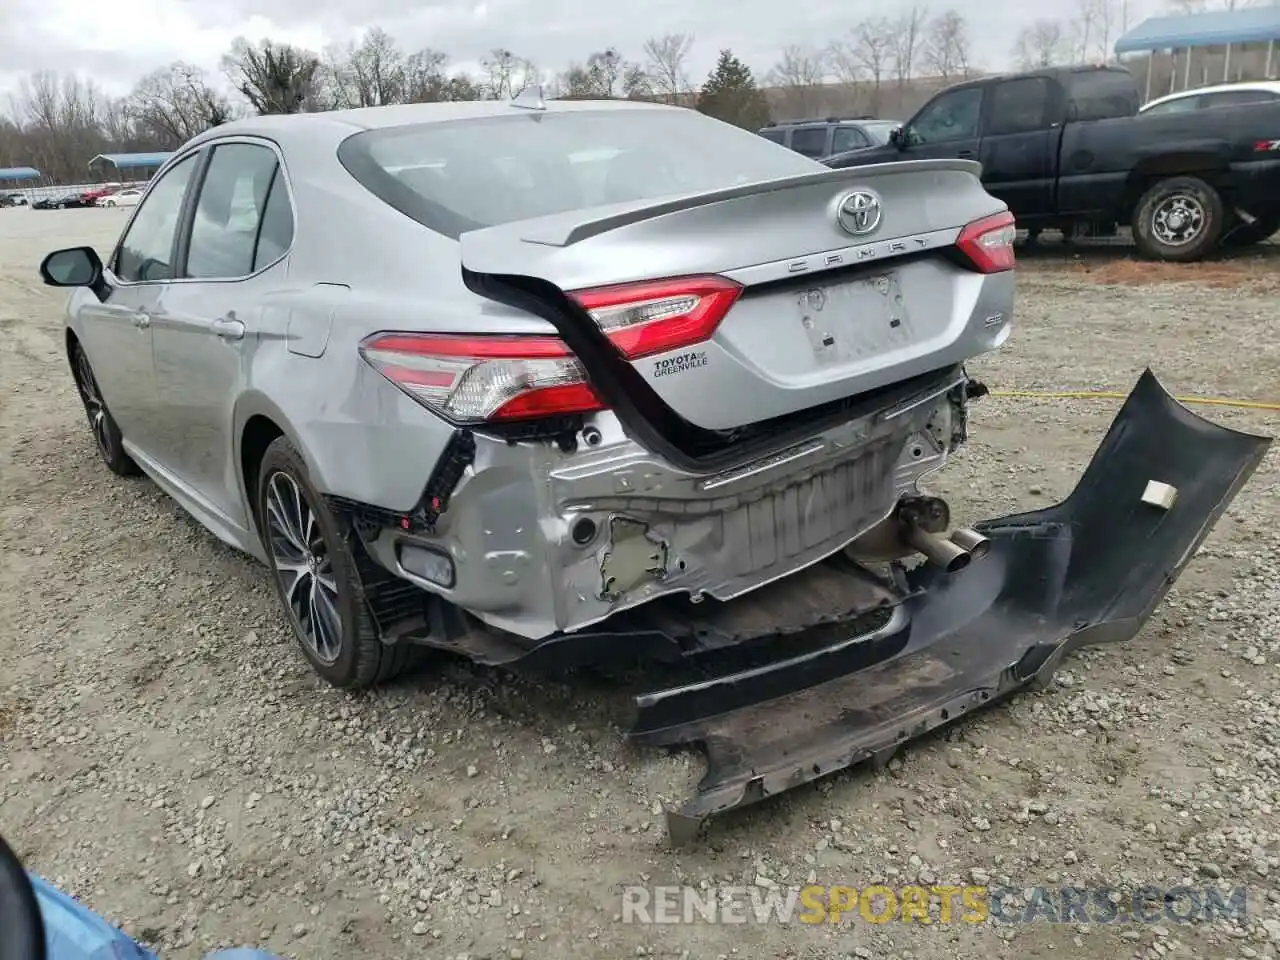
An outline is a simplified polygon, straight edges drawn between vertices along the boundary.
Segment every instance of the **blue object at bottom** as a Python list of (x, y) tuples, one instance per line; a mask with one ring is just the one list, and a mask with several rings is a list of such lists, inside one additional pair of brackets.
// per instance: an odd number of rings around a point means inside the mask
[[(28, 872), (42, 916), (49, 960), (160, 960), (157, 956), (137, 943), (96, 913), (36, 875)], [(248, 948), (234, 948), (209, 953), (204, 960), (280, 960), (274, 955)]]

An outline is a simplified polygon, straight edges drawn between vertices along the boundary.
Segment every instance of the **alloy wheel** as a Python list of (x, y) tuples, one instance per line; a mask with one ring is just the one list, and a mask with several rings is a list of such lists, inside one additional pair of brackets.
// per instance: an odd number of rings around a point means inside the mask
[(340, 655), (343, 636), (337, 581), (330, 553), (312, 508), (297, 482), (286, 472), (278, 471), (268, 479), (266, 499), (266, 521), (271, 559), (285, 602), (300, 638), (313, 655), (325, 665), (334, 663)]
[(109, 427), (107, 410), (102, 400), (90, 364), (82, 349), (77, 353), (76, 360), (77, 371), (76, 384), (86, 411), (95, 439), (103, 456), (109, 461), (114, 454), (114, 446)]

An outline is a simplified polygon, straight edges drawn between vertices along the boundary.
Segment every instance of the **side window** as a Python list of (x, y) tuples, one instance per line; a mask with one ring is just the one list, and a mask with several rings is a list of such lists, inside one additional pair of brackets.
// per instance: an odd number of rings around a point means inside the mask
[(759, 134), (766, 139), (779, 144), (783, 144), (785, 140), (785, 131), (775, 128), (767, 128), (758, 132)]
[(791, 149), (807, 157), (816, 158), (826, 153), (827, 127), (799, 127), (792, 130)]
[(988, 131), (990, 135), (1012, 134), (1038, 131), (1046, 128), (1047, 124), (1050, 89), (1048, 81), (1044, 78), (1024, 78), (997, 84), (993, 90)]
[(1166, 115), (1196, 111), (1202, 106), (1203, 97), (1197, 96), (1187, 96), (1164, 102), (1143, 111), (1143, 115)]
[(294, 229), (293, 214), (286, 182), (282, 171), (277, 166), (262, 215), (253, 265), (254, 272), (269, 265), (284, 254), (292, 244)]
[(173, 278), (173, 246), (184, 199), (195, 165), (195, 153), (172, 167), (156, 182), (149, 196), (141, 205), (121, 242), (116, 255), (113, 271), (121, 279), (128, 282), (159, 281)]
[(837, 127), (833, 133), (832, 148), (832, 153), (836, 154), (866, 147), (871, 145), (870, 141), (862, 131), (855, 127)]
[(936, 99), (926, 106), (910, 125), (910, 139), (912, 144), (929, 144), (978, 138), (980, 112), (983, 90), (979, 87), (971, 87), (941, 94)]
[(1273, 93), (1263, 90), (1239, 90), (1217, 93), (1204, 96), (1202, 107), (1214, 107), (1233, 106), (1273, 101), (1277, 98)]
[(201, 187), (191, 230), (185, 274), (189, 278), (230, 279), (245, 277), (253, 272), (258, 233), (277, 166), (276, 154), (269, 147), (243, 143), (229, 143), (215, 147)]

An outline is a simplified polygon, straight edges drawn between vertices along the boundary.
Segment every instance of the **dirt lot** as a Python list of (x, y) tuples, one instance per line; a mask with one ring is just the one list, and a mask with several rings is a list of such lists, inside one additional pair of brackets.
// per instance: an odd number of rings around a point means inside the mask
[[(49, 248), (87, 242), (106, 253), (127, 212), (0, 210), (0, 682), (0, 830), (37, 869), (170, 957), (193, 958), (216, 946), (250, 942), (291, 957), (759, 957), (960, 958), (1275, 957), (1280, 939), (1280, 452), (1272, 452), (1149, 626), (1131, 645), (1077, 656), (1052, 690), (1023, 697), (915, 745), (881, 774), (859, 769), (715, 824), (701, 847), (669, 851), (657, 805), (680, 799), (701, 772), (697, 756), (641, 753), (620, 746), (618, 696), (581, 682), (551, 682), (456, 664), (368, 695), (348, 696), (321, 685), (292, 646), (263, 568), (223, 547), (146, 481), (115, 480), (98, 461), (62, 355), (59, 295), (39, 285), (35, 265)], [(1018, 326), (1005, 351), (973, 368), (993, 390), (1129, 389), (1148, 363), (1175, 393), (1280, 402), (1280, 329), (1275, 310), (1280, 258), (1264, 255), (1193, 268), (1138, 266), (1112, 255), (1065, 259), (1043, 252), (1023, 265)], [(1248, 920), (1190, 925), (963, 925), (623, 925), (616, 884), (803, 884), (808, 877), (821, 884), (981, 883), (1134, 887), (1185, 883), (1248, 887)], [(938, 485), (972, 519), (1052, 502), (1068, 493), (1119, 402), (988, 397), (974, 407), (974, 438)], [(1280, 434), (1280, 414), (1202, 406), (1209, 417), (1252, 432)]]

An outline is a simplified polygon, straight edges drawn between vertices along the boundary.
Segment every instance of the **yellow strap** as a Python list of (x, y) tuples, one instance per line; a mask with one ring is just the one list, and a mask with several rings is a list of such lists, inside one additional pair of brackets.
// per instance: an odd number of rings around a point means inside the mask
[[(1127, 399), (1128, 394), (1117, 392), (1095, 391), (1066, 391), (1058, 392), (1036, 391), (1007, 391), (991, 390), (990, 395), (998, 397), (1009, 397), (1043, 399), (1107, 399), (1122, 400)], [(1185, 404), (1199, 404), (1274, 411), (1280, 411), (1280, 403), (1276, 403), (1218, 398), (1188, 397), (1174, 397), (1179, 402)]]

